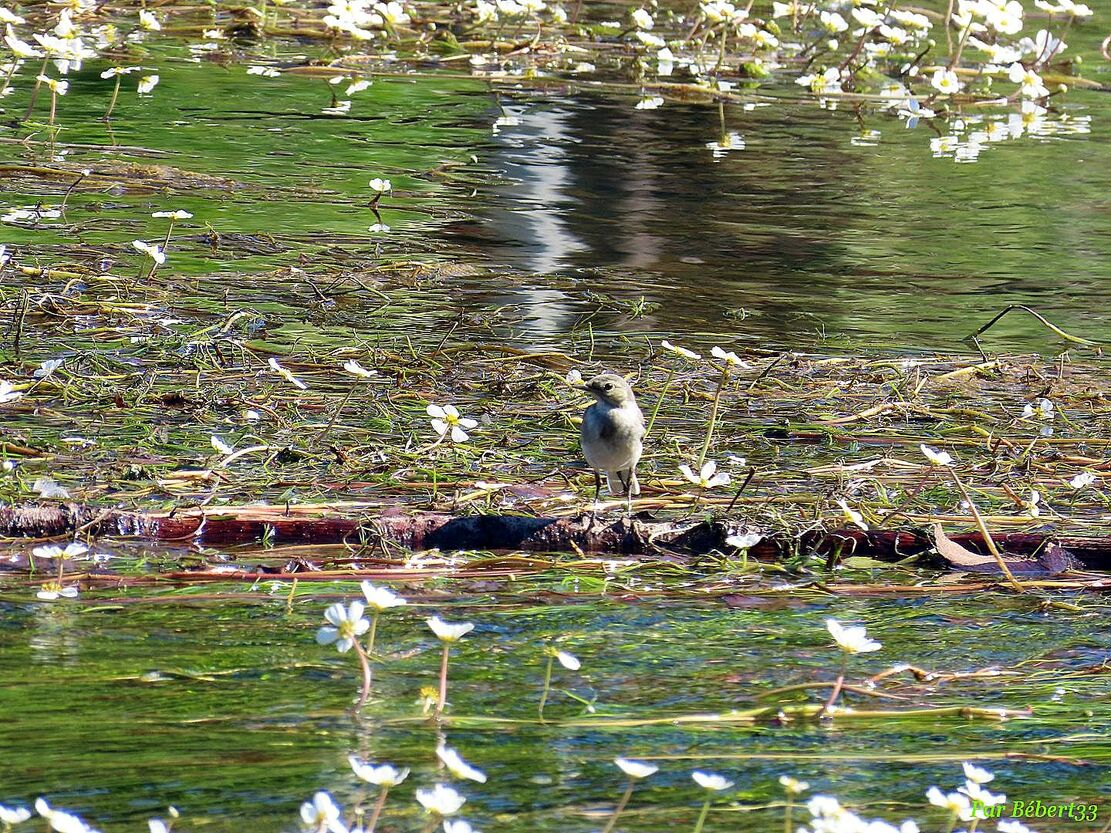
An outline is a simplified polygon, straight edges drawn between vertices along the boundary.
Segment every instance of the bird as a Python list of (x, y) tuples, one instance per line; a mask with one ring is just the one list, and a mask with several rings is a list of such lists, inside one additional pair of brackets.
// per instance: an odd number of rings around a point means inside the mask
[(643, 449), (642, 443), (645, 433), (644, 417), (637, 404), (632, 388), (624, 378), (614, 373), (604, 373), (585, 382), (584, 389), (597, 400), (585, 410), (581, 426), (581, 443), (583, 452), (595, 475), (595, 502), (597, 502), (601, 487), (599, 472), (606, 472), (608, 491), (613, 495), (623, 494), (630, 498), (641, 493), (635, 470)]

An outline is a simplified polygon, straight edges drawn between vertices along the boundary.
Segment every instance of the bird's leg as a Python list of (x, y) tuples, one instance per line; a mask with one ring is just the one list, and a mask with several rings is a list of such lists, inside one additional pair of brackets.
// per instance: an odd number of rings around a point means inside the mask
[(597, 469), (593, 469), (595, 480), (595, 489), (594, 502), (595, 506), (598, 502), (600, 497), (601, 482), (599, 473)]
[(627, 510), (631, 516), (632, 510), (632, 495), (631, 491), (632, 479), (632, 470), (629, 470), (628, 475), (622, 471), (618, 471), (618, 477), (623, 487), (623, 491), (626, 497), (627, 505)]

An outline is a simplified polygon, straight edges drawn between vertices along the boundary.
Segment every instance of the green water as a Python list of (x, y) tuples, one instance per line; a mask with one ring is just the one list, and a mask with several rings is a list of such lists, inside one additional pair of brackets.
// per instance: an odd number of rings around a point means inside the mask
[[(316, 646), (312, 636), (326, 602), (358, 590), (352, 585), (318, 585), (287, 614), (284, 598), (223, 584), (196, 591), (96, 592), (79, 604), (34, 604), (4, 593), (0, 647), (4, 670), (1, 780), (6, 798), (28, 800), (44, 793), (115, 830), (135, 829), (170, 802), (183, 811), (190, 829), (241, 831), (244, 817), (259, 829), (290, 829), (299, 802), (323, 787), (347, 804), (359, 793), (345, 760), (351, 753), (414, 768), (381, 829), (417, 830), (411, 790), (435, 782), (436, 725), (419, 719), (418, 689), (435, 683), (440, 650), (420, 618), (433, 612), (478, 624), (452, 658), (446, 740), (490, 776), (487, 785), (465, 784), (466, 816), (484, 829), (586, 831), (597, 829), (622, 786), (611, 759), (622, 754), (656, 761), (662, 769), (638, 791), (622, 829), (649, 831), (664, 825), (692, 826), (700, 797), (688, 774), (695, 767), (725, 773), (737, 782), (707, 829), (755, 831), (778, 827), (782, 813), (775, 778), (790, 773), (879, 817), (923, 819), (924, 790), (933, 783), (952, 788), (961, 780), (959, 761), (977, 760), (998, 774), (993, 786), (1015, 799), (1099, 802), (1111, 772), (1106, 684), (1098, 670), (1108, 647), (1100, 623), (1108, 614), (1106, 603), (1078, 597), (1081, 612), (1041, 611), (1035, 602), (997, 596), (819, 601), (767, 596), (767, 584), (739, 583), (730, 598), (670, 599), (627, 579), (615, 581), (605, 597), (551, 581), (456, 583), (400, 587), (420, 607), (383, 617), (377, 643), (386, 654), (362, 723), (345, 714), (358, 682), (354, 660)], [(819, 702), (819, 690), (757, 697), (773, 688), (833, 678), (837, 661), (822, 622), (829, 615), (866, 624), (885, 647), (849, 666), (862, 677), (902, 662), (944, 673), (997, 669), (1001, 675), (943, 682), (899, 685), (900, 702), (850, 697), (854, 708), (966, 705), (1035, 710), (1036, 719), (972, 720), (957, 716), (871, 719), (849, 724), (789, 723), (611, 726), (608, 718), (667, 718), (775, 703)], [(557, 669), (546, 725), (535, 722), (543, 668), (540, 646), (548, 639), (583, 659), (580, 673)], [(1039, 829), (1098, 829), (1059, 821)], [(560, 689), (594, 704), (592, 716)], [(506, 719), (483, 725), (467, 718)]]
[[(63, 163), (51, 162), (46, 147), (4, 144), (3, 207), (57, 204), (81, 168), (95, 173), (68, 198), (66, 219), (2, 229), (21, 262), (129, 274), (139, 268), (132, 239), (156, 240), (166, 227), (149, 213), (182, 207), (196, 216), (178, 226), (159, 282), (133, 288), (150, 316), (185, 320), (157, 353), (125, 327), (102, 311), (73, 327), (47, 318), (25, 329), (18, 358), (4, 337), (4, 377), (58, 355), (94, 357), (132, 387), (131, 370), (179, 386), (167, 355), (190, 356), (189, 334), (244, 309), (252, 318), (244, 337), (281, 352), (346, 347), (430, 350), (452, 326), (487, 341), (615, 358), (647, 336), (804, 349), (946, 350), (1009, 301), (1031, 304), (1077, 335), (1103, 338), (1107, 321), (1111, 163), (1107, 94), (1071, 91), (1043, 135), (990, 144), (971, 165), (929, 151), (937, 130), (865, 109), (823, 110), (788, 84), (754, 92), (755, 107), (681, 104), (636, 111), (636, 96), (493, 90), (481, 80), (379, 77), (344, 116), (323, 115), (332, 94), (321, 78), (247, 76), (242, 65), (190, 64), (185, 50), (166, 46), (153, 98), (122, 97), (109, 132), (100, 121), (110, 89), (90, 63), (61, 105)], [(15, 577), (0, 581), (0, 803), (28, 803), (41, 794), (110, 831), (137, 830), (172, 803), (185, 815), (181, 830), (294, 830), (299, 803), (324, 788), (346, 805), (360, 797), (345, 760), (350, 752), (414, 769), (387, 807), (381, 831), (420, 831), (411, 792), (435, 781), (436, 727), (420, 718), (419, 688), (435, 684), (439, 651), (420, 619), (433, 611), (479, 625), (453, 657), (447, 740), (491, 777), (487, 785), (466, 785), (466, 816), (486, 831), (598, 831), (624, 786), (610, 760), (620, 754), (658, 761), (662, 770), (636, 791), (621, 830), (691, 829), (702, 798), (688, 771), (710, 768), (738, 782), (717, 804), (706, 831), (781, 829), (777, 776), (789, 773), (873, 816), (945, 823), (923, 808), (926, 787), (958, 785), (961, 760), (976, 760), (998, 774), (993, 786), (1013, 799), (1100, 802), (1111, 779), (1105, 600), (1093, 595), (1014, 598), (995, 593), (827, 599), (817, 594), (782, 592), (784, 579), (634, 573), (603, 588), (599, 575), (564, 567), (527, 581), (430, 579), (398, 588), (421, 606), (385, 619), (378, 639), (387, 652), (362, 723), (346, 714), (357, 684), (356, 663), (312, 642), (324, 606), (355, 586), (303, 585), (292, 610), (262, 587), (86, 589), (78, 601), (36, 602), (33, 586)], [(822, 625), (827, 615), (865, 624), (885, 648), (849, 666), (861, 678), (902, 661), (939, 673), (1000, 669), (1001, 675), (892, 686), (900, 701), (848, 696), (852, 706), (1032, 708), (1034, 714), (1001, 722), (950, 715), (860, 720), (612, 726), (612, 718), (673, 718), (773, 703), (819, 702), (826, 688), (755, 698), (778, 687), (833, 679), (838, 660)], [(171, 414), (151, 404), (125, 417), (75, 402), (5, 414), (5, 427), (27, 441), (79, 433), (100, 438), (111, 474), (198, 463), (201, 448), (241, 405), (235, 380), (212, 411)], [(392, 304), (381, 311), (365, 298), (321, 301), (294, 266), (316, 277), (407, 259), (414, 249), (445, 272), (385, 286)], [(1061, 345), (1030, 319), (1014, 318), (991, 332), (992, 348), (1053, 354)], [(554, 693), (543, 725), (535, 721), (546, 639), (584, 659), (581, 674), (557, 670)], [(390, 233), (374, 237), (366, 182), (388, 176), (395, 191), (380, 207)], [(164, 165), (220, 181), (170, 173), (156, 190), (127, 178), (121, 164)], [(62, 291), (66, 281), (4, 273), (5, 302), (23, 288)], [(129, 501), (155, 507), (182, 496), (151, 486), (144, 470)], [(707, 147), (725, 123), (747, 146), (715, 160)], [(1095, 79), (1109, 74), (1094, 58), (1095, 25), (1074, 34)], [(1111, 807), (1103, 803), (1099, 824), (1031, 820), (1035, 830), (1098, 831)], [(128, 487), (87, 475), (79, 484), (108, 502)], [(293, 497), (320, 498), (307, 474)], [(302, 45), (280, 44), (275, 57), (302, 55)], [(36, 165), (65, 169), (54, 178), (27, 171)], [(116, 297), (90, 278), (90, 298)], [(0, 139), (21, 140), (25, 132), (5, 124)], [(180, 553), (155, 553), (156, 562), (171, 567)], [(912, 583), (922, 575), (861, 577)], [(491, 128), (507, 112), (520, 123)], [(26, 496), (7, 479), (5, 496)]]

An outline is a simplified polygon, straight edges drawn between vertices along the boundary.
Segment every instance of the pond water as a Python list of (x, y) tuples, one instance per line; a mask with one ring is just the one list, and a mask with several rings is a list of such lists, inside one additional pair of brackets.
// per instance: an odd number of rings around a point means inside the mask
[[(379, 77), (345, 115), (325, 115), (332, 93), (325, 76), (248, 77), (240, 64), (192, 63), (187, 49), (162, 46), (158, 95), (123, 102), (107, 130), (99, 63), (76, 75), (65, 103), (61, 161), (47, 165), (18, 148), (24, 132), (5, 124), (0, 202), (6, 209), (56, 203), (83, 168), (94, 174), (68, 198), (66, 218), (4, 223), (4, 240), (27, 263), (79, 263), (104, 272), (126, 268), (133, 238), (156, 239), (166, 227), (148, 215), (171, 205), (196, 215), (174, 238), (173, 283), (153, 298), (162, 314), (212, 321), (249, 308), (274, 344), (307, 343), (326, 349), (412, 334), (418, 345), (456, 325), (529, 350), (587, 348), (612, 357), (649, 336), (797, 349), (962, 350), (960, 339), (1008, 303), (1027, 303), (1078, 336), (1103, 337), (1110, 307), (1111, 97), (1077, 89), (1019, 138), (984, 142), (973, 162), (931, 145), (947, 128), (848, 103), (830, 110), (789, 83), (752, 90), (750, 102), (637, 108), (639, 97), (568, 86), (549, 93), (451, 76)], [(1106, 600), (1089, 595), (1015, 598), (998, 593), (835, 596), (738, 571), (612, 573), (569, 563), (510, 579), (461, 580), (444, 573), (398, 586), (416, 605), (383, 621), (375, 689), (361, 723), (347, 713), (358, 678), (354, 661), (313, 643), (325, 604), (358, 593), (355, 583), (303, 583), (287, 608), (284, 585), (100, 586), (75, 601), (39, 603), (22, 577), (0, 579), (0, 803), (28, 803), (41, 794), (113, 831), (136, 830), (173, 803), (190, 831), (294, 830), (299, 803), (324, 788), (345, 804), (366, 799), (347, 769), (348, 753), (414, 768), (378, 829), (420, 831), (411, 788), (434, 783), (437, 727), (419, 717), (418, 689), (436, 682), (439, 649), (420, 620), (432, 612), (478, 624), (453, 658), (448, 742), (489, 775), (488, 785), (466, 785), (467, 816), (485, 831), (598, 831), (625, 785), (610, 761), (619, 754), (658, 762), (661, 772), (637, 789), (621, 830), (693, 827), (702, 797), (688, 779), (695, 767), (726, 773), (739, 785), (710, 817), (706, 831), (780, 829), (784, 812), (777, 776), (792, 774), (874, 816), (923, 819), (925, 789), (959, 785), (963, 759), (996, 771), (995, 788), (1019, 800), (1098, 803), (1105, 825), (1111, 757)], [(848, 694), (854, 708), (926, 709), (919, 717), (883, 715), (848, 721), (685, 722), (678, 718), (771, 704), (819, 703), (827, 688), (764, 693), (835, 677), (838, 660), (823, 626), (826, 616), (866, 624), (885, 650), (852, 660), (860, 678), (902, 662), (959, 677), (916, 681), (903, 671), (891, 700)], [(449, 280), (420, 287), (385, 320), (318, 300), (290, 267), (356, 269), (405, 259), (416, 246)], [(1053, 354), (1062, 346), (1032, 319), (1011, 317), (989, 333), (992, 349)], [(56, 353), (104, 350), (110, 333), (27, 331), (22, 347), (36, 363)], [(583, 657), (582, 672), (558, 671), (545, 725), (535, 720), (546, 641)], [(81, 417), (56, 411), (13, 414), (7, 428), (61, 436)], [(366, 181), (389, 176), (395, 193), (379, 207), (389, 232), (372, 234)], [(183, 554), (122, 550), (125, 575), (143, 575)], [(1111, 78), (1096, 56), (1096, 28), (1073, 35), (1094, 79)], [(1006, 720), (928, 711), (952, 706), (1036, 711)], [(125, 165), (170, 166), (157, 189), (131, 178)], [(121, 337), (107, 346), (118, 361), (142, 365), (144, 348)], [(1037, 830), (1096, 831), (1095, 824), (1039, 819)], [(286, 42), (265, 58), (296, 63), (305, 46)], [(918, 582), (920, 574), (860, 573), (860, 581)], [(1002, 111), (968, 114), (972, 126), (1007, 123)], [(40, 279), (5, 274), (5, 298)], [(727, 152), (707, 147), (725, 134), (741, 136)]]
[[(712, 815), (707, 830), (778, 830), (784, 814), (777, 776), (792, 774), (876, 817), (921, 819), (927, 786), (955, 787), (962, 779), (960, 761), (973, 759), (997, 774), (992, 786), (1012, 799), (1099, 803), (1111, 775), (1111, 740), (1104, 674), (1106, 604), (1078, 598), (1083, 612), (1041, 609), (1035, 602), (998, 596), (841, 599), (771, 590), (768, 583), (741, 579), (672, 583), (633, 571), (613, 578), (605, 595), (598, 594), (599, 573), (572, 570), (550, 578), (419, 583), (398, 588), (420, 607), (384, 617), (377, 637), (384, 655), (364, 721), (355, 724), (347, 711), (357, 685), (357, 665), (312, 641), (324, 603), (359, 594), (354, 583), (320, 585), (287, 612), (286, 587), (214, 585), (201, 590), (102, 591), (79, 605), (26, 603), (4, 594), (0, 645), (3, 666), (0, 782), (11, 801), (45, 794), (102, 822), (106, 831), (136, 830), (171, 802), (185, 814), (184, 828), (236, 832), (249, 817), (254, 830), (291, 829), (300, 802), (322, 787), (347, 806), (361, 796), (345, 760), (350, 753), (414, 769), (388, 809), (382, 830), (420, 830), (410, 793), (441, 778), (432, 753), (439, 736), (435, 724), (419, 718), (417, 690), (435, 684), (440, 650), (421, 618), (433, 612), (478, 624), (452, 657), (450, 721), (442, 736), (489, 776), (487, 785), (465, 784), (467, 818), (490, 830), (590, 831), (600, 829), (624, 783), (611, 760), (620, 754), (650, 760), (662, 768), (638, 790), (621, 829), (643, 831), (692, 826), (700, 798), (688, 775), (696, 767), (730, 775), (740, 789)], [(1037, 710), (1037, 718), (975, 719), (960, 715), (878, 716), (848, 723), (764, 719), (751, 726), (720, 718), (690, 726), (671, 719), (765, 705), (816, 702), (825, 689), (766, 695), (777, 688), (833, 679), (838, 661), (822, 622), (827, 615), (864, 623), (885, 648), (852, 661), (862, 678), (902, 662), (945, 673), (996, 672), (932, 683), (905, 678), (895, 701), (852, 696), (858, 709), (964, 706)], [(535, 722), (547, 641), (583, 658), (579, 673), (557, 668), (545, 725)], [(1099, 828), (1056, 819), (1036, 829), (1077, 831)]]

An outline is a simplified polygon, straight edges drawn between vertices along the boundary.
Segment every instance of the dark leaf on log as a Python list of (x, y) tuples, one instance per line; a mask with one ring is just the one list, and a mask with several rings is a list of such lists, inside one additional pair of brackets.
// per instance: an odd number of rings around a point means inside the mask
[(983, 555), (974, 553), (947, 537), (939, 524), (934, 524), (933, 529), (935, 546), (939, 554), (952, 566), (969, 569), (973, 569), (990, 565), (992, 569), (998, 569), (995, 559), (989, 555)]

